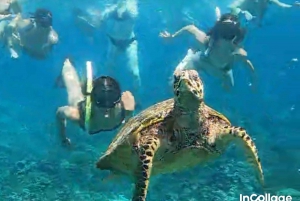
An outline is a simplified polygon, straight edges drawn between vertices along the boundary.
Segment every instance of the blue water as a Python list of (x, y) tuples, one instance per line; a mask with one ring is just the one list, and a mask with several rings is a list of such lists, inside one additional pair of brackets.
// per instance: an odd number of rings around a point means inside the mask
[[(73, 145), (71, 150), (62, 147), (57, 138), (55, 126), (55, 110), (68, 102), (65, 90), (53, 87), (55, 79), (60, 72), (65, 57), (72, 56), (79, 72), (83, 72), (87, 60), (93, 61), (98, 76), (107, 72), (104, 66), (107, 47), (107, 39), (104, 32), (99, 32), (92, 42), (75, 27), (70, 11), (72, 7), (78, 6), (82, 8), (94, 6), (102, 9), (108, 1), (57, 1), (21, 1), (24, 12), (29, 12), (39, 7), (45, 7), (52, 10), (54, 18), (54, 26), (61, 40), (46, 60), (38, 61), (24, 54), (17, 60), (11, 60), (7, 52), (3, 49), (1, 54), (0, 105), (1, 110), (0, 121), (1, 128), (0, 155), (0, 201), (81, 201), (130, 200), (132, 185), (126, 178), (105, 179), (108, 174), (95, 169), (95, 161), (106, 149), (116, 132), (109, 132), (91, 136), (78, 129), (75, 125), (69, 124), (67, 131)], [(300, 193), (300, 94), (299, 85), (300, 63), (290, 61), (300, 56), (300, 8), (285, 10), (272, 6), (267, 14), (262, 28), (253, 28), (247, 37), (245, 44), (249, 57), (255, 66), (259, 84), (254, 94), (248, 86), (248, 72), (241, 66), (234, 71), (236, 81), (234, 89), (229, 93), (225, 92), (212, 77), (203, 77), (205, 85), (205, 99), (206, 103), (224, 114), (236, 125), (245, 127), (255, 140), (265, 173), (265, 179), (271, 193)], [(169, 42), (164, 41), (158, 37), (159, 32), (166, 29), (173, 32), (185, 25), (193, 23), (201, 29), (207, 30), (215, 20), (214, 11), (215, 5), (225, 10), (229, 1), (172, 0), (158, 1), (145, 0), (139, 2), (139, 14), (135, 29), (139, 42), (139, 53), (142, 83), (141, 102), (142, 109), (172, 96), (172, 91), (167, 81), (174, 68), (184, 56), (188, 48), (195, 46), (194, 41), (186, 35)], [(239, 194), (263, 193), (254, 175), (253, 169), (248, 165), (240, 147), (232, 146), (225, 155), (204, 167), (198, 167), (182, 172), (154, 177), (151, 181), (148, 197), (148, 201), (199, 201), (239, 200)], [(120, 62), (116, 76), (124, 90), (133, 90), (132, 81), (126, 74), (126, 67)], [(290, 0), (286, 0), (285, 3), (294, 3)]]

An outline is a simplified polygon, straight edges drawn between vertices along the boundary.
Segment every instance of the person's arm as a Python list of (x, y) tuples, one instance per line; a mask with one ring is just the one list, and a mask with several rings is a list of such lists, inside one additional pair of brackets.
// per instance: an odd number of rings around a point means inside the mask
[(202, 31), (197, 28), (197, 27), (193, 25), (189, 25), (184, 27), (183, 28), (176, 32), (172, 35), (173, 38), (179, 36), (177, 35), (181, 35), (183, 32), (187, 32), (191, 34), (201, 43), (205, 43), (206, 39), (206, 35), (205, 32)]
[(70, 145), (71, 143), (70, 139), (66, 137), (66, 128), (67, 120), (78, 121), (79, 121), (80, 117), (79, 111), (78, 108), (76, 108), (68, 106), (58, 107), (56, 114), (56, 120), (58, 132), (62, 143), (65, 145)]
[(206, 49), (205, 44), (206, 46), (207, 40), (207, 36), (204, 31), (199, 30), (196, 26), (192, 25), (189, 25), (182, 28), (173, 34), (172, 35), (170, 34), (171, 33), (165, 32), (160, 33), (160, 37), (167, 38), (174, 38), (180, 35), (185, 32), (187, 32), (193, 35), (198, 42), (199, 42), (201, 47), (200, 48)]
[(236, 58), (238, 61), (242, 61), (251, 71), (252, 72), (254, 73), (255, 70), (253, 65), (251, 61), (247, 58), (247, 54), (246, 50), (240, 47), (238, 47), (233, 53), (234, 56), (236, 56)]
[(21, 13), (22, 11), (21, 7), (18, 1), (17, 0), (13, 0), (10, 4), (10, 10), (12, 10), (12, 13), (6, 14), (0, 14), (0, 21), (4, 20), (8, 20), (13, 19), (16, 15), (17, 14)]
[(283, 8), (289, 8), (294, 7), (292, 5), (283, 3), (278, 0), (269, 0), (269, 2)]
[(18, 52), (17, 52), (13, 46), (12, 38), (10, 38), (12, 37), (8, 38), (7, 42), (8, 46), (8, 49), (10, 53), (11, 57), (12, 58), (17, 59), (19, 56)]
[(11, 3), (10, 7), (14, 14), (17, 14), (22, 12), (22, 9), (18, 1), (19, 0), (13, 0)]
[(79, 8), (74, 10), (75, 20), (76, 18), (76, 23), (78, 23), (82, 26), (87, 26), (89, 30), (90, 29), (96, 29), (100, 28), (105, 20), (106, 20), (111, 17), (112, 14), (116, 7), (116, 5), (114, 5), (104, 9), (101, 13), (101, 11), (91, 12), (87, 12), (83, 11), (80, 9)]
[(18, 23), (23, 20), (20, 13), (7, 25), (6, 29), (5, 27), (6, 43), (9, 51), (11, 55), (11, 58), (15, 58), (15, 59), (19, 57), (18, 53), (17, 52), (14, 48), (15, 43), (14, 41), (20, 40), (18, 35), (15, 32), (16, 28), (18, 27)]
[(57, 44), (59, 39), (58, 36), (57, 32), (51, 27), (49, 28), (52, 30), (50, 30), (48, 38), (48, 42), (44, 45), (43, 44), (43, 48), (47, 48), (52, 46), (53, 45)]
[[(251, 21), (254, 18), (258, 16), (253, 16), (252, 13), (251, 13), (247, 10), (242, 10), (243, 6), (243, 4), (247, 3), (247, 1), (250, 1), (248, 0), (237, 0), (235, 1), (230, 5), (228, 7), (233, 15), (239, 16), (243, 15), (246, 19), (247, 21)], [(250, 0), (251, 1), (253, 0)]]
[(241, 61), (246, 67), (250, 69), (251, 73), (251, 80), (252, 88), (255, 89), (257, 84), (257, 79), (254, 66), (253, 65), (251, 61), (247, 58), (247, 54), (246, 50), (242, 49), (244, 48), (239, 47), (237, 48), (236, 49), (233, 54), (235, 56), (235, 60), (237, 61)]
[(243, 11), (241, 8), (244, 3), (247, 3), (244, 1), (248, 1), (246, 0), (235, 0), (233, 3), (228, 6), (229, 10), (230, 8), (231, 14), (238, 15), (239, 15), (240, 12)]
[(124, 121), (127, 122), (132, 116), (133, 118), (134, 111), (125, 110), (125, 117)]
[(108, 17), (109, 19), (113, 13), (116, 12), (117, 8), (118, 10), (118, 6), (117, 5), (113, 5), (111, 6), (110, 6), (106, 8), (105, 9), (101, 14), (101, 21), (105, 21)]
[(49, 36), (49, 40), (52, 45), (57, 44), (59, 40), (59, 37), (56, 31), (51, 27), (51, 31)]
[(0, 14), (0, 21), (4, 20), (8, 20), (13, 18), (13, 15), (11, 14)]

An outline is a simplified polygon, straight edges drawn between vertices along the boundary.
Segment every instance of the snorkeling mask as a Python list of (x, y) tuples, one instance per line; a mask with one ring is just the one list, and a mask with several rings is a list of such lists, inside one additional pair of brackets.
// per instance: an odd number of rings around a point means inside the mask
[(52, 14), (49, 10), (41, 8), (39, 9), (37, 9), (32, 15), (34, 16), (30, 17), (36, 22), (36, 24), (44, 28), (48, 28), (48, 27), (52, 26)]
[(121, 101), (121, 90), (119, 85), (116, 80), (108, 76), (102, 76), (93, 81), (93, 88), (91, 94), (91, 99), (93, 103), (94, 104), (98, 107), (103, 108), (111, 108), (115, 107), (115, 105)]

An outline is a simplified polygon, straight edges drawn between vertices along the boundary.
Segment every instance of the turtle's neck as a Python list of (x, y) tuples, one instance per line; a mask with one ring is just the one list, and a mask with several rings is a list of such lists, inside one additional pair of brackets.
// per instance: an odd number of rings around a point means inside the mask
[(186, 105), (185, 107), (181, 105), (177, 104), (176, 105), (176, 101), (174, 105), (175, 121), (176, 123), (179, 127), (193, 129), (198, 129), (199, 125), (199, 122), (201, 117), (199, 113), (199, 107), (200, 109), (202, 102), (199, 106), (191, 105)]

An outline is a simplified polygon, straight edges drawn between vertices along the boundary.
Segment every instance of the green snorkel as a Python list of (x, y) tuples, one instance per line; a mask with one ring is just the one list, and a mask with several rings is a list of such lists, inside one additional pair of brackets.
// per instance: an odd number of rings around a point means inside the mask
[(92, 65), (90, 61), (87, 61), (86, 64), (87, 77), (86, 92), (87, 96), (86, 94), (85, 112), (85, 127), (88, 132), (89, 128), (89, 124), (91, 115), (91, 105), (92, 107), (91, 98), (91, 94), (93, 86), (92, 69)]

